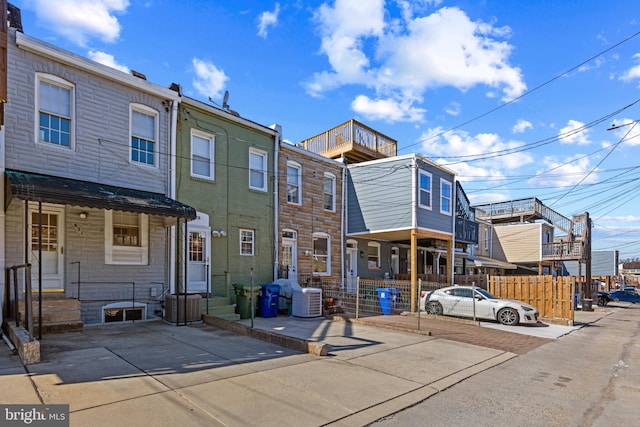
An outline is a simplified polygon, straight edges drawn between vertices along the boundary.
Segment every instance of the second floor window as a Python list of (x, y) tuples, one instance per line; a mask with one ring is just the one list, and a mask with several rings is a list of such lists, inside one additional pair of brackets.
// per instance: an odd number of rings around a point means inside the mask
[(291, 162), (287, 162), (287, 202), (292, 204), (301, 205), (301, 172), (302, 168), (299, 164)]
[(335, 176), (329, 173), (325, 173), (324, 178), (324, 210), (328, 211), (335, 212), (335, 202), (336, 184), (336, 180)]
[(445, 180), (441, 180), (441, 201), (440, 212), (444, 214), (451, 215), (452, 209), (451, 210), (452, 192), (452, 187), (451, 182)]
[(191, 175), (195, 177), (214, 180), (214, 137), (210, 135), (192, 130), (191, 139)]
[(74, 87), (70, 83), (52, 76), (48, 77), (37, 75), (38, 83), (37, 89), (38, 103), (38, 142), (48, 143), (68, 148), (72, 148), (72, 123), (74, 95)]
[(431, 209), (431, 196), (432, 192), (431, 179), (431, 174), (424, 171), (419, 171), (419, 206), (425, 208)]
[(267, 192), (267, 153), (254, 149), (250, 149), (249, 154), (249, 188), (252, 189)]
[(157, 113), (146, 107), (139, 105), (134, 105), (131, 110), (131, 161), (151, 166), (156, 166), (157, 121)]

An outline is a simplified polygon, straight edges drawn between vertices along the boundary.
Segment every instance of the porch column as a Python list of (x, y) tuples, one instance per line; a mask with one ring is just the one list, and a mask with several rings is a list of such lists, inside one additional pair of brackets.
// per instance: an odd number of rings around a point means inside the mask
[(416, 297), (417, 289), (417, 234), (415, 230), (412, 230), (411, 235), (411, 249), (410, 247), (411, 255), (411, 304), (410, 309), (411, 313), (416, 312), (417, 302), (417, 295)]
[(454, 262), (453, 245), (453, 240), (449, 240), (448, 242), (447, 240), (447, 282), (448, 282), (450, 286), (454, 284), (453, 281)]

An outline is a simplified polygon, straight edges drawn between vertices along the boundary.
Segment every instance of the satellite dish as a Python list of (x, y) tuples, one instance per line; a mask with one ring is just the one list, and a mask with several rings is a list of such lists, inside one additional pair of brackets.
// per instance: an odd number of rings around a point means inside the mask
[(228, 102), (229, 96), (229, 92), (230, 91), (226, 90), (224, 95), (223, 102), (223, 109), (227, 110), (229, 107)]

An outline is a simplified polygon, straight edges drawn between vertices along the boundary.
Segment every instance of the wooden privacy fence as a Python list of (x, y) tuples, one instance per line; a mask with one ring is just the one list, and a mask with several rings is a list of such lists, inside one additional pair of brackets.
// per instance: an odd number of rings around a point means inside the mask
[(551, 276), (490, 276), (489, 281), (489, 292), (499, 298), (512, 299), (524, 302), (537, 308), (542, 319), (554, 323), (572, 326), (574, 322), (574, 302), (576, 286), (576, 278), (572, 276), (557, 277)]

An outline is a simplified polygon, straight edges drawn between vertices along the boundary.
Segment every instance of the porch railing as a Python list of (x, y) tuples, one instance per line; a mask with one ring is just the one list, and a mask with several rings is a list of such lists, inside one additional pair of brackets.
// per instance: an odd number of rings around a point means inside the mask
[[(34, 340), (33, 329), (32, 300), (31, 265), (31, 263), (12, 266), (6, 269), (5, 278), (5, 291), (3, 309), (3, 320), (14, 318), (16, 327), (24, 326), (25, 321), (21, 317), (19, 309), (20, 291), (18, 281), (18, 270), (24, 270), (24, 292), (25, 298), (24, 307), (24, 317), (26, 320), (26, 328), (28, 332), (30, 342)], [(41, 315), (39, 318), (41, 324)]]

